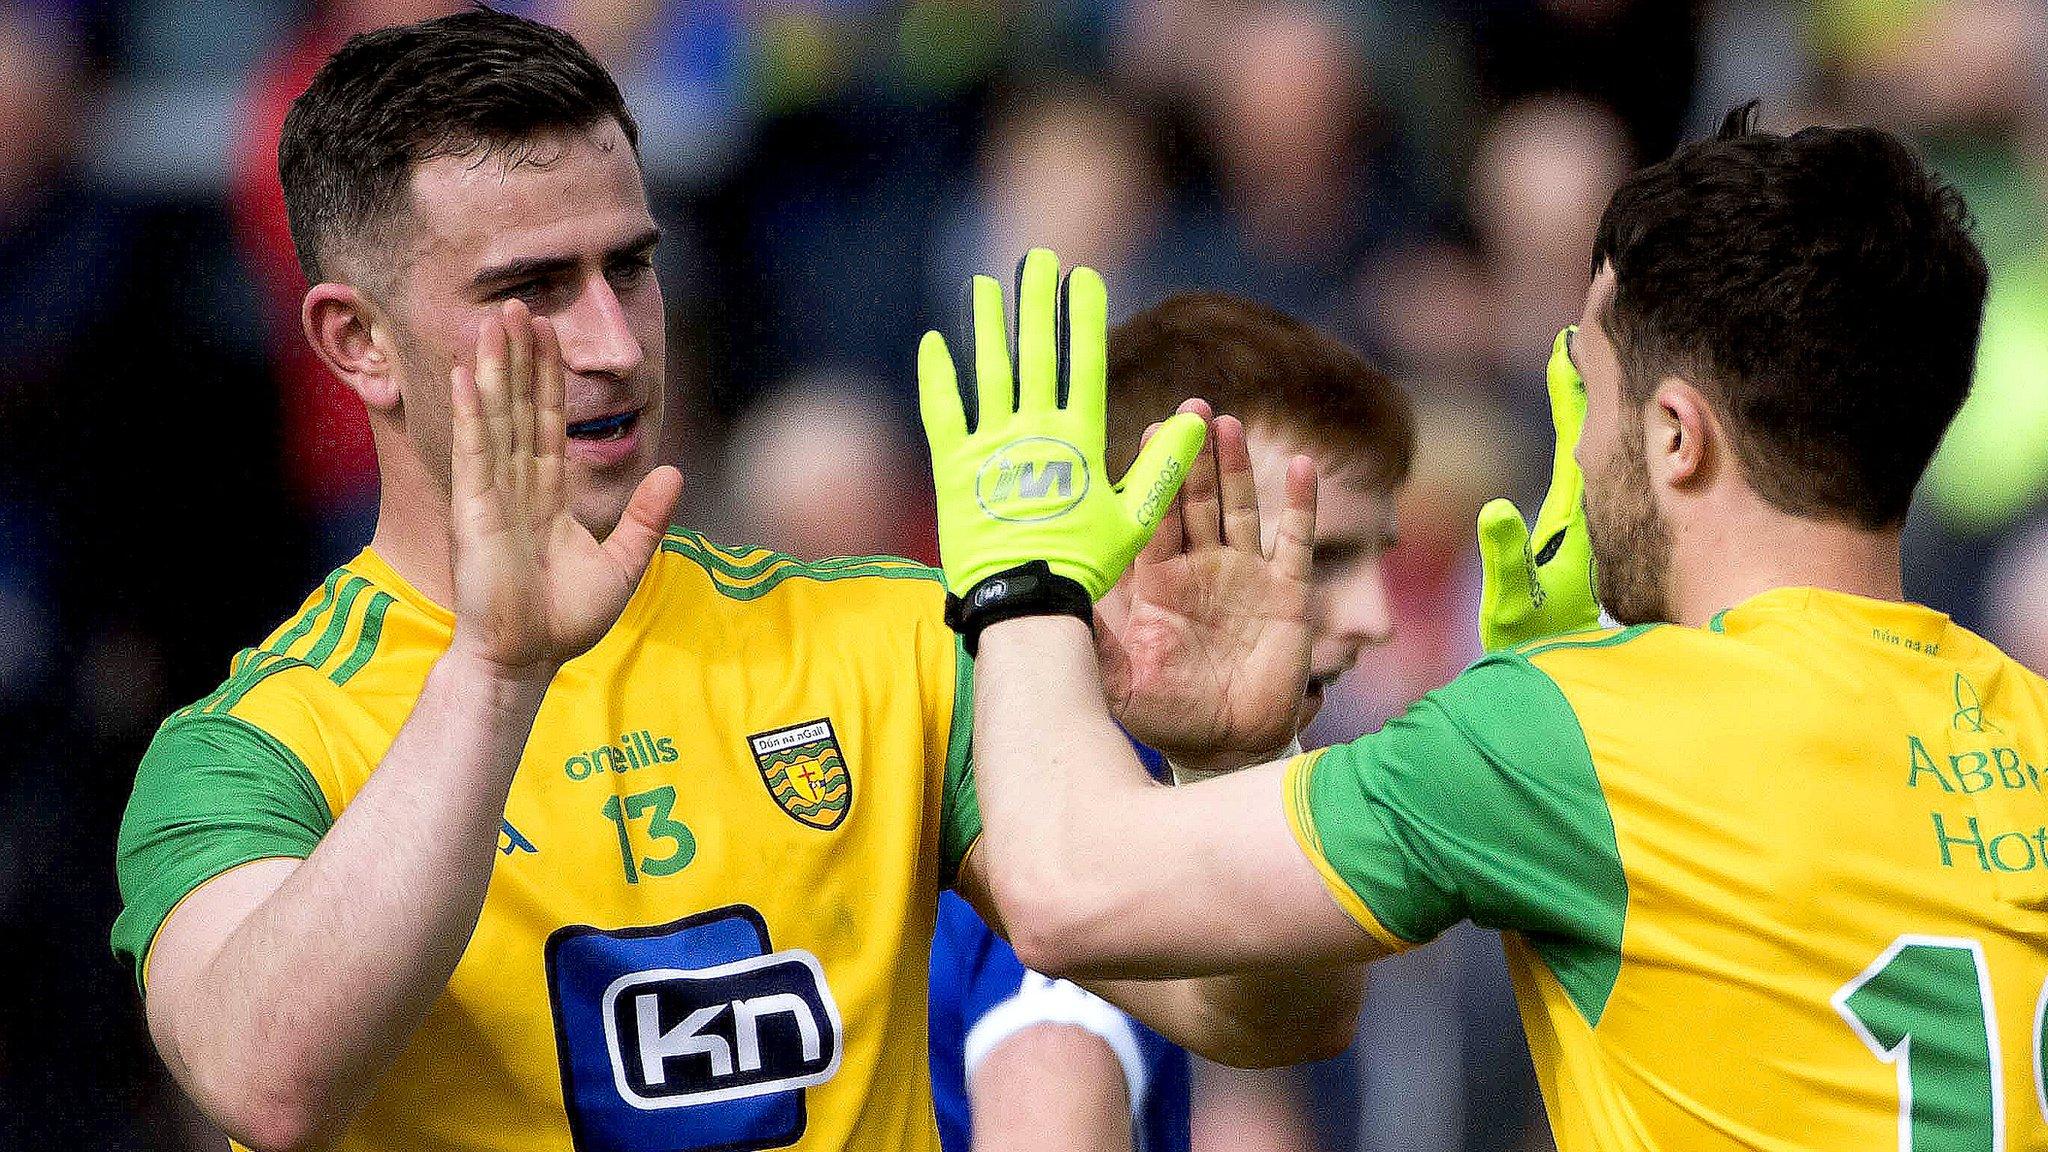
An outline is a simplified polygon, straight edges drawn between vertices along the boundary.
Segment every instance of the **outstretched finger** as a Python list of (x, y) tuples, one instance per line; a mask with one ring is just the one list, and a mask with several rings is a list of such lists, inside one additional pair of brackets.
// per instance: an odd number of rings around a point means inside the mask
[(1227, 547), (1258, 556), (1263, 550), (1257, 489), (1244, 426), (1236, 416), (1222, 415), (1215, 420), (1215, 433), (1223, 540)]
[(529, 477), (534, 454), (536, 391), (534, 375), (534, 317), (522, 301), (513, 298), (505, 303), (504, 312), (507, 341), (507, 366), (508, 398), (512, 421), (511, 453), (515, 477)]
[(660, 465), (644, 477), (634, 492), (620, 520), (602, 546), (622, 571), (630, 573), (637, 579), (652, 558), (670, 524), (683, 484), (680, 472), (672, 465)]
[[(1185, 548), (1181, 498), (1176, 496), (1160, 519), (1153, 533), (1142, 547), (1136, 559), (1137, 564), (1151, 564), (1163, 562), (1181, 554)], [(1159, 422), (1154, 422), (1146, 428), (1141, 437), (1141, 450), (1150, 443), (1163, 425)]]
[[(1216, 459), (1215, 435), (1205, 437), (1182, 485), (1179, 498), (1186, 546), (1191, 549), (1217, 545), (1222, 537)], [(1197, 415), (1206, 421), (1212, 420), (1213, 412), (1207, 401), (1191, 399), (1183, 402), (1176, 411)]]
[(567, 506), (563, 480), (565, 465), (566, 440), (564, 367), (558, 338), (551, 320), (537, 316), (533, 321), (535, 371), (537, 376), (534, 440), (536, 498), (540, 509), (550, 512)]
[(1311, 579), (1317, 499), (1317, 479), (1313, 459), (1304, 455), (1296, 455), (1288, 461), (1285, 488), (1285, 502), (1280, 514), (1271, 559), (1275, 569), (1283, 578), (1305, 586)]
[(502, 482), (507, 476), (507, 468), (513, 452), (513, 421), (509, 394), (508, 337), (502, 318), (494, 312), (480, 326), (473, 379), (487, 435), (486, 443), (492, 484)]
[(491, 455), (488, 443), (489, 434), (482, 411), (473, 370), (458, 364), (451, 370), (451, 395), (453, 419), (451, 457), (451, 489), (456, 500), (473, 499), (488, 491), (492, 483)]

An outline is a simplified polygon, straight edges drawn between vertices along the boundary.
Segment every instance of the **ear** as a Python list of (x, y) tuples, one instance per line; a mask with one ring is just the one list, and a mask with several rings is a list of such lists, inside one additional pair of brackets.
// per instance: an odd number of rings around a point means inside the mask
[(301, 324), (309, 343), (327, 367), (374, 411), (388, 411), (398, 406), (402, 395), (396, 359), (388, 339), (389, 328), (376, 305), (356, 287), (336, 282), (323, 282), (310, 288), (302, 301)]
[(1710, 478), (1711, 466), (1721, 430), (1702, 394), (1683, 378), (1669, 377), (1662, 381), (1646, 407), (1643, 429), (1645, 459), (1652, 475), (1673, 488), (1685, 489), (1703, 484)]

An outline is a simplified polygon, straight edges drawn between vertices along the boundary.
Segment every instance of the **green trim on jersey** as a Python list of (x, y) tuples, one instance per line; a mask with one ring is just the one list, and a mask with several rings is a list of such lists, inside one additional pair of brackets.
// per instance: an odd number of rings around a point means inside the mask
[(949, 734), (941, 805), (941, 882), (944, 887), (952, 886), (966, 854), (984, 830), (971, 756), (973, 712), (973, 659), (965, 652), (964, 643), (956, 638), (955, 698)]
[(310, 633), (319, 619), (334, 603), (341, 580), (348, 571), (344, 568), (338, 568), (329, 575), (324, 583), (321, 598), (295, 622), (293, 626), (279, 638), (272, 651), (285, 654), (300, 640)]
[(331, 657), (338, 646), (352, 616), (355, 601), (370, 584), (369, 579), (359, 576), (352, 576), (342, 585), (334, 610), (322, 635), (310, 651), (302, 658), (305, 663), (318, 667)]
[(374, 655), (380, 641), (385, 614), (396, 599), (388, 593), (379, 590), (372, 598), (365, 612), (357, 642), (346, 660), (334, 669), (330, 676), (331, 681), (338, 686), (345, 685)]
[(1662, 625), (1657, 621), (1614, 630), (1604, 630), (1598, 633), (1584, 633), (1544, 638), (1528, 642), (1513, 649), (1514, 653), (1524, 658), (1531, 658), (1558, 649), (1594, 649), (1611, 647), (1626, 643)]
[(160, 728), (143, 758), (117, 840), (116, 870), (124, 906), (111, 931), (113, 952), (132, 966), (138, 989), (142, 989), (144, 961), (159, 929), (172, 910), (194, 890), (225, 871), (260, 859), (307, 857), (334, 821), (321, 789), (300, 759), (274, 737), (242, 719), (222, 713), (196, 713), (172, 718)]
[(943, 584), (943, 574), (937, 569), (908, 560), (887, 556), (838, 558), (808, 563), (774, 551), (753, 561), (743, 560), (752, 550), (739, 554), (710, 543), (697, 533), (673, 528), (663, 539), (660, 549), (692, 560), (710, 576), (714, 589), (731, 600), (750, 601), (765, 595), (786, 580), (794, 578), (825, 581), (863, 577), (924, 580)]
[[(1412, 943), (1426, 942), (1462, 919), (1522, 934), (1549, 966), (1589, 1024), (1596, 1026), (1619, 973), (1628, 892), (1613, 825), (1583, 730), (1558, 685), (1519, 652), (1503, 652), (1483, 660), (1373, 735), (1330, 749), (1315, 762), (1305, 790), (1312, 844), (1387, 930)], [(1640, 628), (1589, 641), (1555, 642), (1536, 648), (1602, 647), (1631, 640)]]

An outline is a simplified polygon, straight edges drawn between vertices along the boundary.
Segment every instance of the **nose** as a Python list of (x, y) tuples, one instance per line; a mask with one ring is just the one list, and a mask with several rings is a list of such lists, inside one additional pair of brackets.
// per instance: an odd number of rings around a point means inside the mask
[(602, 274), (591, 276), (569, 310), (555, 313), (555, 321), (566, 368), (579, 375), (623, 378), (631, 375), (645, 359), (645, 351), (628, 321), (623, 305), (610, 282)]

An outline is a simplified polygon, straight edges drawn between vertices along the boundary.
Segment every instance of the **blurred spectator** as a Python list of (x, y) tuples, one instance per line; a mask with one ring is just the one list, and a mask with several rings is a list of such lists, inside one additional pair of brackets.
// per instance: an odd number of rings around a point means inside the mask
[(758, 544), (807, 560), (882, 554), (932, 560), (936, 554), (929, 485), (905, 430), (877, 407), (873, 382), (841, 377), (819, 376), (795, 380), (764, 397), (741, 416), (730, 432), (723, 509), (732, 519), (726, 536), (737, 543)]
[(1212, 197), (1196, 192), (1182, 203), (1164, 249), (1163, 287), (1212, 287), (1260, 299), (1318, 324), (1334, 327), (1346, 317), (1343, 294), (1361, 258), (1412, 236), (1434, 233), (1441, 217), (1429, 177), (1376, 112), (1355, 34), (1330, 9), (1302, 0), (1271, 0), (1227, 9), (1199, 28), (1203, 55), (1190, 80), (1192, 102), (1214, 162), (1219, 186)]
[[(1493, 370), (1517, 382), (1540, 381), (1545, 355), (1558, 329), (1576, 318), (1583, 302), (1595, 235), (1609, 197), (1634, 167), (1623, 125), (1609, 108), (1572, 95), (1545, 95), (1516, 101), (1493, 116), (1482, 134), (1472, 166), (1467, 198), (1492, 286), (1491, 330), (1495, 337)], [(1538, 404), (1545, 403), (1542, 387), (1525, 389)], [(1533, 414), (1547, 419), (1547, 405)]]
[(175, 697), (189, 699), (220, 678), (230, 654), (201, 637), (250, 631), (288, 604), (299, 566), (296, 531), (275, 499), (273, 396), (264, 379), (248, 281), (230, 259), (226, 222), (210, 203), (121, 197), (94, 183), (81, 166), (80, 144), (92, 141), (98, 79), (81, 68), (83, 45), (69, 5), (0, 2), (0, 457), (0, 528), (7, 550), (0, 568), (0, 632), (12, 681), (0, 696), (0, 723), (14, 755), (0, 780), (0, 853), (16, 866), (0, 873), (0, 931), (9, 941), (10, 994), (0, 1002), (0, 1147), (131, 1147), (178, 1139), (180, 1107), (144, 1042), (135, 991), (108, 953), (106, 932), (117, 907), (108, 852), (134, 766), (154, 724)]
[(300, 302), (308, 286), (298, 264), (286, 218), (276, 155), (286, 112), (328, 55), (351, 35), (378, 27), (423, 19), (461, 6), (458, 0), (323, 0), (298, 37), (252, 78), (236, 150), (230, 199), (242, 255), (257, 279), (273, 368), (279, 388), (284, 434), (278, 447), (296, 505), (315, 524), (319, 567), (337, 565), (368, 541), (374, 523), (378, 488), (368, 423), (361, 404), (318, 360), (301, 331)]
[(974, 273), (992, 274), (1007, 281), (1016, 261), (1029, 247), (1050, 247), (1067, 262), (1096, 268), (1111, 286), (1114, 320), (1149, 305), (1157, 294), (1148, 257), (1156, 241), (1163, 196), (1145, 121), (1114, 92), (1079, 77), (1053, 76), (1038, 79), (1006, 98), (989, 123), (975, 169), (977, 181), (950, 207), (937, 237), (928, 290), (944, 323), (957, 321), (963, 286)]
[(1695, 38), (1698, 5), (1692, 0), (1492, 0), (1474, 5), (1474, 46), (1483, 96), (1495, 106), (1549, 91), (1574, 92), (1621, 111), (1634, 154), (1661, 158), (1676, 148), (1691, 100), (1697, 57)]
[(1823, 71), (1834, 83), (1841, 117), (1882, 123), (1916, 137), (1939, 172), (1959, 186), (1972, 208), (1992, 279), (1973, 395), (1950, 430), (1923, 486), (1907, 560), (1907, 592), (1945, 608), (1968, 626), (1986, 626), (1986, 572), (2006, 532), (2048, 501), (2048, 192), (2042, 179), (2048, 165), (2048, 12), (2028, 0), (1823, 0), (1816, 9), (1815, 38)]
[(1999, 554), (1991, 568), (1988, 637), (2023, 664), (2041, 675), (2048, 675), (2048, 597), (2042, 594), (2048, 587), (2048, 517), (2016, 536)]

